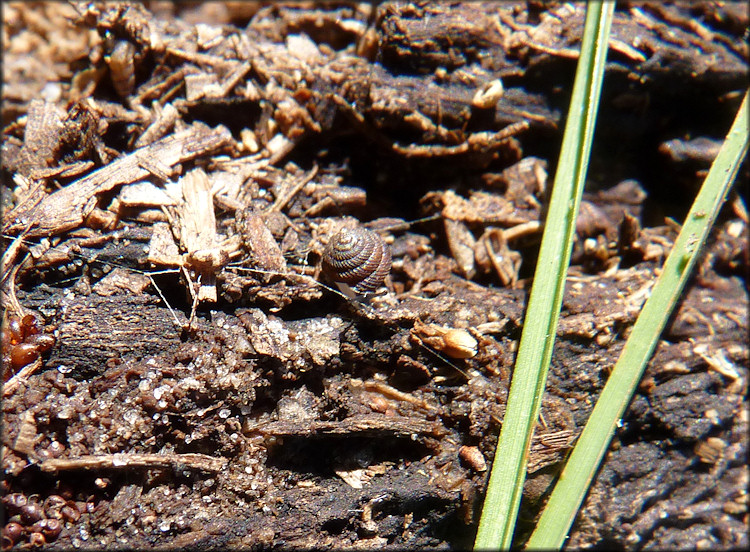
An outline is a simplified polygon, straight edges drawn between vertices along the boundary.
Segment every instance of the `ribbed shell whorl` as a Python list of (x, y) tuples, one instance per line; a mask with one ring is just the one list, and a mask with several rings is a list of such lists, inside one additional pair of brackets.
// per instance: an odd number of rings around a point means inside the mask
[(323, 254), (322, 267), (326, 275), (334, 281), (349, 285), (355, 292), (360, 293), (372, 292), (382, 285), (391, 268), (391, 249), (378, 234), (362, 227), (357, 227), (353, 229), (343, 229), (331, 238)]

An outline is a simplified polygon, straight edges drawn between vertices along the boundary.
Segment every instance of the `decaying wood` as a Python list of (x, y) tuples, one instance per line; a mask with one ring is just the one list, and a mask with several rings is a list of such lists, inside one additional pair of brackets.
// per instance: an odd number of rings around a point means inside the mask
[(42, 367), (43, 363), (41, 357), (32, 363), (24, 367), (18, 372), (11, 377), (12, 378), (3, 384), (3, 396), (10, 396), (17, 390), (19, 386), (25, 383), (29, 377)]
[(32, 170), (50, 166), (55, 162), (54, 154), (58, 144), (59, 135), (62, 129), (62, 123), (63, 113), (55, 104), (38, 99), (30, 102), (25, 131), (23, 148), (21, 150), (21, 159), (18, 171), (27, 176), (31, 176)]
[[(150, 296), (129, 294), (112, 296), (107, 292), (102, 296), (93, 293), (90, 297), (69, 300), (62, 303), (57, 332), (58, 345), (53, 351), (50, 362), (53, 366), (62, 367), (65, 372), (81, 378), (89, 376), (93, 373), (105, 371), (109, 359), (145, 358), (176, 347), (180, 344), (180, 327), (175, 324), (172, 313), (165, 307), (156, 306)], [(187, 322), (181, 317), (181, 326)]]
[(224, 458), (213, 457), (203, 454), (192, 453), (176, 454), (153, 454), (122, 453), (109, 455), (93, 455), (76, 458), (54, 459), (46, 460), (40, 463), (40, 470), (47, 472), (56, 472), (74, 470), (117, 470), (166, 468), (179, 469), (194, 469), (209, 472), (216, 472), (224, 469), (228, 461)]
[[(3, 388), (4, 489), (24, 497), (70, 496), (87, 511), (64, 527), (55, 546), (265, 548), (284, 545), (301, 548), (466, 547), (486, 481), (505, 407), (548, 197), (547, 166), (553, 167), (586, 13), (584, 3), (510, 2), (389, 3), (40, 3), (4, 5), (3, 160), (6, 252), (2, 260), (3, 302), (13, 309), (34, 311), (58, 340), (49, 356), (21, 368)], [(597, 138), (577, 231), (542, 416), (530, 444), (522, 519), (533, 520), (563, 456), (572, 446), (673, 243), (679, 224), (643, 216), (693, 193), (747, 84), (747, 13), (728, 1), (687, 5), (637, 1), (619, 5), (614, 17)], [(571, 536), (570, 547), (699, 545), (706, 548), (746, 548), (746, 503), (735, 482), (746, 480), (747, 294), (747, 213), (740, 192), (708, 247), (698, 272), (657, 351)], [(350, 302), (319, 279), (321, 253), (334, 230), (362, 224), (380, 233), (392, 249), (393, 267), (382, 293), (367, 302)], [(448, 330), (464, 335), (464, 346), (451, 350), (443, 337)], [(23, 528), (21, 548), (36, 530), (14, 511)], [(677, 525), (661, 514), (686, 513)], [(33, 477), (39, 468), (55, 477)]]
[(48, 236), (62, 233), (80, 226), (86, 217), (94, 208), (98, 199), (97, 195), (122, 185), (132, 183), (155, 174), (159, 179), (169, 179), (173, 166), (207, 154), (229, 144), (232, 136), (224, 127), (213, 129), (197, 122), (192, 127), (137, 150), (81, 179), (41, 199), (37, 198), (20, 204), (6, 215), (5, 232), (14, 234), (26, 228), (28, 237)]
[(197, 270), (199, 281), (197, 300), (215, 302), (217, 298), (215, 271), (228, 263), (229, 255), (218, 247), (212, 192), (205, 172), (201, 169), (195, 169), (182, 177), (179, 182), (181, 185), (183, 200), (179, 210), (180, 238), (182, 247), (186, 252), (188, 264)]
[(238, 213), (238, 225), (241, 230), (243, 243), (250, 253), (249, 267), (284, 274), (287, 270), (287, 264), (277, 242), (264, 222), (262, 215), (246, 212)]
[(256, 427), (251, 427), (246, 430), (251, 433), (256, 432), (269, 435), (303, 436), (318, 435), (392, 435), (409, 438), (413, 436), (429, 436), (436, 437), (442, 434), (441, 426), (432, 422), (415, 420), (414, 418), (407, 418), (401, 419), (383, 416), (369, 416), (354, 417), (338, 422), (310, 421), (306, 420), (301, 424), (287, 421), (281, 422), (273, 422)]

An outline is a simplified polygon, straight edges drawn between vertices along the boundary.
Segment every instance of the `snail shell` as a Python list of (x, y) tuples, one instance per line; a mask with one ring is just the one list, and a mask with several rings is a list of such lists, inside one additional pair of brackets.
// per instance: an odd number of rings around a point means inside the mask
[(390, 273), (392, 257), (390, 248), (378, 234), (374, 232), (361, 227), (357, 227), (353, 229), (343, 229), (331, 238), (323, 254), (322, 267), (325, 274), (335, 282), (348, 285), (357, 293), (362, 294), (374, 291), (383, 284), (385, 277)]

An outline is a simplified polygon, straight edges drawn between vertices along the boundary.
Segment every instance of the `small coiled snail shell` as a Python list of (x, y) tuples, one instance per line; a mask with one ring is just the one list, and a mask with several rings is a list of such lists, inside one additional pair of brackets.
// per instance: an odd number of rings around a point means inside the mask
[(336, 283), (349, 285), (355, 293), (362, 294), (372, 292), (382, 285), (391, 268), (392, 257), (390, 248), (378, 234), (362, 227), (357, 227), (353, 229), (343, 229), (331, 238), (323, 253), (322, 266), (324, 273)]

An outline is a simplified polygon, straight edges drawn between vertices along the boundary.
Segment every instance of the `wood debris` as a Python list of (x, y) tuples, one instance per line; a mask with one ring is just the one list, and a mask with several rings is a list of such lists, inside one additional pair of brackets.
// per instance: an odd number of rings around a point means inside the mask
[(121, 454), (83, 456), (78, 458), (52, 459), (46, 460), (40, 463), (41, 470), (47, 472), (56, 472), (72, 470), (139, 469), (164, 468), (183, 469), (195, 469), (210, 472), (216, 472), (222, 470), (227, 465), (227, 460), (223, 458), (212, 457), (204, 454), (191, 453), (177, 454), (143, 454), (131, 453)]
[[(410, 549), (459, 547), (472, 530), (488, 471), (505, 408), (549, 195), (548, 170), (553, 169), (585, 19), (584, 3), (185, 3), (127, 2), (12, 3), (3, 6), (3, 219), (2, 300), (15, 316), (3, 323), (4, 506), (8, 507), (3, 546), (103, 547), (162, 548), (377, 548), (380, 544)], [(573, 444), (675, 239), (679, 223), (662, 223), (660, 207), (678, 213), (698, 186), (747, 84), (747, 12), (731, 1), (690, 5), (639, 2), (615, 11), (597, 134), (579, 219), (548, 386), (530, 445), (521, 519), (533, 520), (566, 453)], [(573, 548), (640, 542), (653, 547), (746, 548), (746, 506), (735, 482), (746, 479), (747, 295), (747, 214), (740, 191), (717, 231), (626, 416), (568, 543)], [(391, 269), (377, 297), (345, 297), (322, 274), (322, 254), (340, 228), (376, 231), (391, 253)], [(666, 524), (663, 512), (686, 512), (683, 524)], [(54, 538), (48, 523), (65, 522)]]
[(48, 236), (64, 233), (82, 225), (86, 216), (92, 212), (98, 201), (98, 195), (122, 185), (136, 182), (150, 176), (154, 176), (161, 181), (169, 180), (173, 167), (231, 144), (231, 135), (225, 127), (211, 128), (201, 123), (195, 123), (192, 127), (137, 150), (49, 195), (30, 198), (17, 206), (4, 217), (4, 231), (13, 235), (23, 230), (28, 237)]
[(185, 253), (186, 265), (194, 270), (198, 276), (197, 300), (215, 302), (217, 298), (215, 272), (229, 262), (229, 254), (218, 246), (212, 193), (206, 173), (201, 169), (194, 169), (179, 180), (182, 191), (183, 200), (178, 210), (180, 243)]

